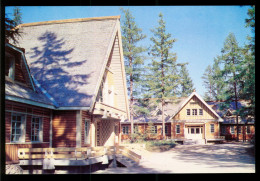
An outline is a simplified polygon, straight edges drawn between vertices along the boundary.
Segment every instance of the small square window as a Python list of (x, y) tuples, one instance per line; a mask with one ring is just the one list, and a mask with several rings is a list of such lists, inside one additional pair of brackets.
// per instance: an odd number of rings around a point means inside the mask
[(192, 115), (197, 115), (197, 109), (192, 109)]

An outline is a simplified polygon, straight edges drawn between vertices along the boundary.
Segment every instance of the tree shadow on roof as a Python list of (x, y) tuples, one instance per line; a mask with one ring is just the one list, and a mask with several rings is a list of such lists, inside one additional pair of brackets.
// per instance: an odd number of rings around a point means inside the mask
[(41, 87), (45, 89), (55, 100), (60, 106), (89, 106), (92, 96), (86, 93), (81, 89), (85, 89), (88, 83), (88, 80), (91, 76), (92, 72), (88, 74), (79, 71), (79, 68), (85, 64), (87, 60), (77, 60), (71, 55), (75, 48), (68, 48), (68, 45), (64, 39), (65, 38), (58, 38), (56, 34), (49, 31), (47, 31), (37, 38), (41, 42), (42, 46), (36, 47), (31, 48), (31, 54), (30, 58), (36, 59), (30, 66), (31, 71), (36, 80), (40, 83)]

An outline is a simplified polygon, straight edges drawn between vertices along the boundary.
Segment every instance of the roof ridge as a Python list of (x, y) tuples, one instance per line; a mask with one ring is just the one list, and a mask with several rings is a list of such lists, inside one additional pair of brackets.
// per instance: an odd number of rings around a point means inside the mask
[(59, 20), (55, 20), (39, 22), (28, 23), (17, 25), (21, 27), (34, 26), (45, 25), (49, 24), (53, 24), (70, 23), (77, 22), (90, 21), (101, 20), (116, 19), (120, 19), (121, 16), (119, 15), (115, 16), (109, 16), (99, 17), (83, 18), (69, 19)]

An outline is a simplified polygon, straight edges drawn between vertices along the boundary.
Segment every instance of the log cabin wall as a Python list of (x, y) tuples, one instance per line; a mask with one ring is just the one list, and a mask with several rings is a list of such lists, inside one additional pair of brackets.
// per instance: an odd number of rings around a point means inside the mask
[[(50, 135), (49, 133), (50, 129), (51, 110), (49, 109), (39, 107), (7, 100), (5, 102), (5, 133), (6, 161), (10, 162), (14, 161), (12, 162), (18, 161), (17, 153), (17, 149), (20, 148), (37, 148), (41, 147), (44, 148), (49, 147)], [(14, 115), (19, 115), (23, 116), (24, 120), (23, 119), (24, 130), (22, 130), (23, 135), (23, 140), (21, 141), (17, 141), (15, 142), (11, 141), (12, 126), (11, 121), (12, 123), (12, 116), (16, 116)], [(34, 118), (36, 117), (41, 119), (41, 123), (42, 127), (41, 132), (42, 140), (38, 141), (39, 142), (33, 141), (32, 140), (32, 120), (33, 116)]]
[[(236, 140), (237, 136), (237, 126), (233, 124), (221, 124), (221, 136), (225, 136), (225, 139), (228, 140)], [(243, 140), (243, 136), (245, 140), (251, 140), (253, 137), (255, 133), (255, 126), (251, 124), (247, 124), (249, 125), (239, 125), (241, 132), (239, 134), (239, 140)], [(247, 130), (248, 129), (250, 130)]]
[(52, 123), (53, 127), (53, 147), (76, 147), (76, 115), (77, 111), (71, 111), (65, 110), (67, 111), (53, 111), (53, 119)]
[[(131, 135), (131, 125), (129, 124), (121, 124), (121, 140), (129, 140)], [(162, 129), (162, 123), (153, 123), (153, 126), (156, 126), (157, 132), (154, 136), (149, 139), (152, 139), (161, 140), (163, 138)], [(134, 126), (134, 130), (137, 126), (138, 130), (138, 133), (144, 134), (148, 127), (148, 123), (135, 123)], [(171, 138), (172, 130), (171, 132), (172, 128), (171, 123), (165, 123), (165, 125), (167, 128), (167, 133), (165, 134), (166, 138)], [(123, 134), (123, 127), (128, 127), (128, 134)]]

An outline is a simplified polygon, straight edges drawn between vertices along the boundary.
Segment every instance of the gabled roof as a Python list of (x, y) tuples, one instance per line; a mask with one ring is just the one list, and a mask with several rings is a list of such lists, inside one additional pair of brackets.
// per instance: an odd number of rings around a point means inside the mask
[[(188, 97), (172, 98), (168, 98), (164, 107), (165, 117), (165, 122), (170, 122), (182, 109), (195, 95), (219, 120), (219, 121), (223, 121), (223, 120), (207, 103), (195, 92), (194, 92)], [(147, 116), (135, 116), (134, 118), (134, 122), (137, 123), (145, 123), (151, 121), (155, 123), (160, 123), (162, 122), (161, 117), (161, 115), (151, 114), (153, 115)], [(157, 110), (161, 110), (161, 105), (159, 104), (154, 112), (155, 112), (156, 114)], [(125, 120), (121, 123), (129, 123), (129, 120)]]
[(89, 18), (43, 22), (20, 25), (22, 37), (19, 41), (19, 46), (23, 47), (26, 51), (25, 55), (29, 65), (31, 73), (44, 90), (55, 100), (60, 108), (66, 108), (85, 107), (86, 109), (92, 106), (100, 84), (100, 77), (103, 76), (106, 64), (119, 26), (118, 25), (120, 16), (110, 16), (112, 17)]
[(19, 53), (21, 56), (21, 63), (24, 68), (26, 69), (22, 69), (24, 74), (27, 78), (28, 80), (27, 85), (19, 83), (15, 81), (13, 81), (6, 79), (5, 82), (5, 99), (8, 100), (21, 102), (43, 107), (50, 108), (55, 108), (55, 106), (51, 100), (43, 93), (41, 89), (40, 89), (36, 86), (35, 85), (33, 81), (33, 77), (31, 76), (29, 67), (28, 66), (23, 52), (22, 49), (11, 44), (7, 43), (5, 44), (6, 48), (5, 50), (6, 52), (8, 48), (10, 48), (15, 52)]
[(186, 99), (186, 100), (179, 104), (178, 109), (172, 116), (171, 119), (175, 117), (182, 109), (192, 98), (194, 96), (196, 96), (209, 110), (217, 117), (219, 121), (223, 121), (223, 120), (210, 106), (204, 101), (202, 97), (200, 97), (195, 91), (187, 98)]

